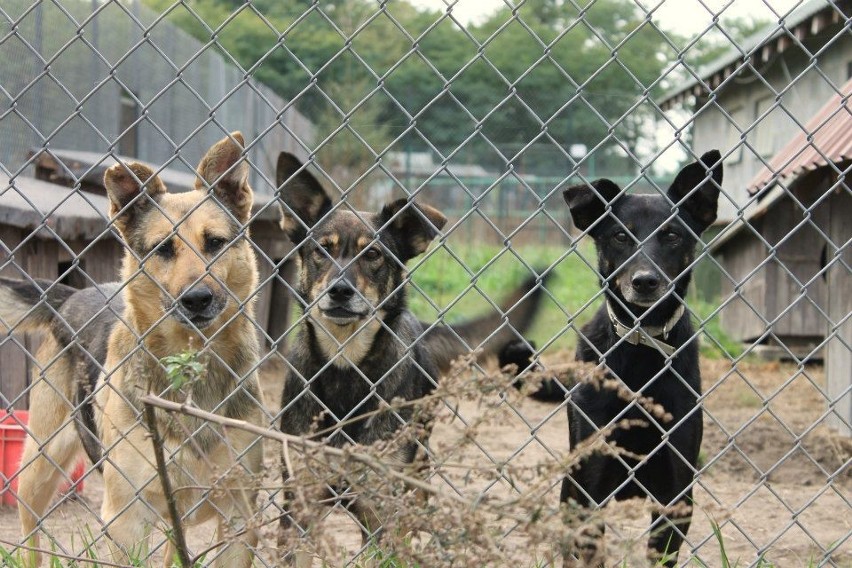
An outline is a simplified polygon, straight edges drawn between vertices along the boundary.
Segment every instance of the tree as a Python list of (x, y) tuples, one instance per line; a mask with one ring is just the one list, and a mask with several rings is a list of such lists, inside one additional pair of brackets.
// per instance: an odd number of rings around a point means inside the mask
[[(568, 147), (577, 143), (614, 149), (613, 137), (633, 146), (642, 138), (652, 108), (641, 101), (662, 89), (659, 79), (667, 61), (676, 60), (676, 52), (631, 0), (599, 0), (583, 7), (561, 0), (522, 3), (515, 16), (507, 7), (480, 24), (463, 31), (439, 12), (419, 11), (403, 0), (380, 5), (366, 0), (339, 0), (317, 3), (307, 0), (256, 0), (249, 5), (239, 0), (196, 0), (185, 3), (198, 17), (179, 6), (169, 17), (203, 41), (211, 41), (210, 28), (216, 31), (216, 43), (284, 98), (294, 99), (299, 110), (329, 132), (343, 119), (339, 109), (357, 108), (358, 132), (370, 132), (368, 145), (358, 140), (346, 142), (347, 153), (361, 146), (371, 158), (380, 151), (431, 150), (502, 171), (509, 161), (541, 175), (564, 175)], [(596, 152), (598, 164), (621, 160), (619, 151)], [(171, 0), (145, 0), (159, 11), (171, 5)], [(358, 103), (377, 86), (381, 87), (364, 104)], [(359, 138), (349, 131), (343, 137)]]

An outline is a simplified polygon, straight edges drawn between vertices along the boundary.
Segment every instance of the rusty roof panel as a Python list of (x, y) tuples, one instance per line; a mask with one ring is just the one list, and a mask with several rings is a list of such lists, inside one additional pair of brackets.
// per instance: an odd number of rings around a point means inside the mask
[(852, 95), (852, 80), (850, 80), (806, 124), (803, 131), (794, 136), (751, 181), (748, 186), (748, 191), (752, 195), (778, 182), (793, 178), (805, 171), (812, 170), (833, 163), (838, 163), (852, 159), (852, 107), (850, 107), (850, 95)]

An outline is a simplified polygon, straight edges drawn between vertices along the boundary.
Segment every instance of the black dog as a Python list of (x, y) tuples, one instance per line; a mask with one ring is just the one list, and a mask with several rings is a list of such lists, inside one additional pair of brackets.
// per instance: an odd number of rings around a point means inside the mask
[[(582, 383), (573, 390), (568, 410), (572, 449), (608, 426), (607, 445), (625, 451), (617, 456), (611, 452), (589, 454), (562, 482), (561, 500), (587, 508), (600, 506), (611, 498), (618, 500), (650, 496), (660, 508), (653, 513), (648, 558), (673, 566), (692, 517), (692, 487), (702, 436), (702, 415), (696, 403), (701, 391), (697, 342), (684, 304), (698, 237), (715, 221), (723, 169), (719, 151), (711, 151), (681, 170), (665, 195), (626, 195), (612, 180), (600, 179), (589, 185), (565, 189), (564, 196), (576, 226), (593, 237), (598, 253), (598, 269), (606, 296), (606, 303), (582, 329), (576, 358), (588, 362), (602, 361), (621, 385), (661, 406), (669, 416), (663, 417), (613, 391)], [(603, 535), (603, 524), (598, 524), (590, 541), (580, 546), (578, 557), (585, 565), (604, 561), (597, 544)], [(615, 425), (621, 420), (640, 421), (623, 429)], [(566, 553), (566, 566), (575, 561), (574, 551)]]

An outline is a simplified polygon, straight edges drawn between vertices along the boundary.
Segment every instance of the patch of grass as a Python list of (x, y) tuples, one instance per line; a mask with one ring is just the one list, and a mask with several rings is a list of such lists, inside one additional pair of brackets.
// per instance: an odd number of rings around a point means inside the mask
[(419, 568), (419, 565), (407, 563), (392, 552), (386, 551), (376, 544), (371, 544), (368, 549), (364, 552), (363, 560), (355, 565), (359, 568)]
[[(740, 565), (740, 560), (738, 559), (732, 561), (729, 557), (726, 549), (725, 540), (720, 526), (716, 521), (711, 519), (711, 525), (714, 537), (718, 545), (720, 554), (720, 564), (721, 568), (738, 568)], [(761, 554), (754, 565), (757, 568), (775, 568), (775, 564), (767, 559)], [(693, 558), (694, 564), (703, 568), (709, 568), (707, 564), (698, 558)], [(809, 568), (815, 565), (811, 560), (805, 566)]]
[(701, 356), (710, 359), (731, 359), (741, 356), (744, 351), (744, 347), (742, 343), (731, 338), (722, 328), (720, 314), (711, 315), (718, 307), (718, 303), (710, 302), (696, 298), (696, 294), (690, 294), (689, 307), (693, 315), (693, 322), (696, 328), (700, 330), (703, 322), (703, 333), (699, 333), (700, 349)]
[(567, 254), (565, 246), (521, 246), (508, 250), (497, 246), (439, 247), (418, 265), (417, 259), (411, 263), (412, 280), (415, 285), (409, 291), (410, 306), (415, 314), (425, 321), (434, 321), (445, 309), (444, 322), (452, 323), (486, 314), (492, 309), (492, 301), (496, 306), (530, 274), (525, 264), (540, 272), (545, 268), (553, 265), (554, 276), (546, 286), (550, 297), (545, 298), (542, 311), (528, 337), (540, 347), (554, 340), (548, 351), (560, 349), (573, 349), (576, 343), (576, 332), (567, 326), (578, 328), (591, 318), (601, 301), (597, 277), (591, 267), (595, 265), (595, 254), (592, 245), (585, 243), (575, 251)]
[[(554, 277), (546, 284), (550, 297), (545, 299), (542, 311), (528, 337), (540, 347), (553, 340), (547, 351), (574, 350), (577, 338), (576, 330), (590, 319), (603, 300), (595, 271), (596, 254), (591, 242), (584, 242), (574, 251), (567, 254), (565, 246), (521, 246), (508, 250), (497, 246), (441, 247), (434, 250), (422, 263), (412, 262), (412, 281), (416, 285), (409, 290), (410, 305), (415, 314), (425, 321), (433, 321), (446, 309), (444, 319), (448, 324), (483, 315), (492, 309), (491, 302), (499, 305), (503, 298), (530, 274), (524, 263), (539, 271), (554, 264)], [(711, 316), (719, 304), (698, 298), (699, 294), (692, 293), (688, 302), (696, 327), (703, 325), (700, 342), (701, 355), (706, 358), (729, 359), (740, 356), (744, 350), (742, 344), (732, 338), (722, 329), (719, 314)]]

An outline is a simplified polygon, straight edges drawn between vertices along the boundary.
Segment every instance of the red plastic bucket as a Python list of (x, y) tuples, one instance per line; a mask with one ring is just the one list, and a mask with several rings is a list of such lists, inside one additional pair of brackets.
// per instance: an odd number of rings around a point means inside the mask
[[(23, 426), (28, 423), (28, 411), (16, 410), (11, 413), (5, 410), (0, 410), (0, 505), (16, 506), (18, 502), (17, 495), (19, 466), (27, 434)], [(72, 483), (76, 482), (76, 493), (82, 492), (84, 483), (80, 481), (85, 471), (85, 463), (82, 459), (77, 465), (72, 473)], [(64, 483), (60, 489), (61, 493), (66, 494), (71, 488), (71, 483)]]

